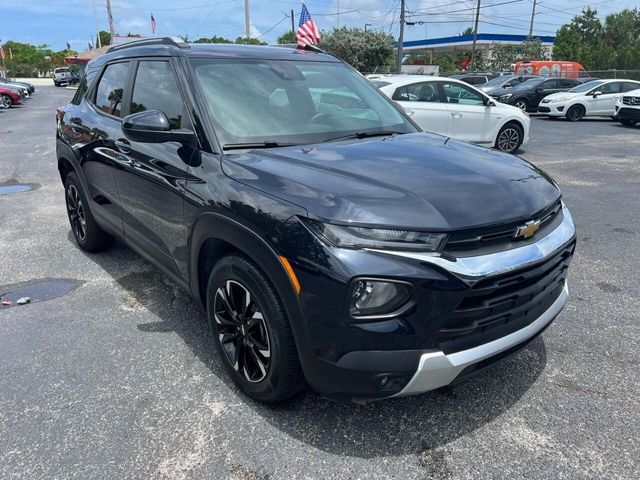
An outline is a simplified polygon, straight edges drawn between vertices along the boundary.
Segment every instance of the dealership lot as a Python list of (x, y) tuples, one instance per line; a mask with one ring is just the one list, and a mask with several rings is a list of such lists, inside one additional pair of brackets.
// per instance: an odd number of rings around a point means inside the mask
[[(359, 405), (338, 404), (308, 393), (283, 406), (271, 408), (249, 401), (232, 386), (213, 350), (203, 314), (185, 293), (122, 244), (99, 256), (83, 254), (74, 244), (67, 221), (54, 152), (54, 107), (68, 102), (72, 91), (43, 85), (25, 106), (0, 112), (0, 186), (26, 184), (32, 190), (0, 196), (0, 294), (18, 285), (34, 298), (33, 304), (0, 308), (0, 478), (230, 478), (247, 479), (316, 478), (640, 478), (638, 455), (640, 432), (639, 314), (640, 127), (627, 128), (607, 119), (573, 122), (533, 118), (531, 141), (520, 155), (549, 172), (560, 185), (578, 228), (578, 250), (570, 271), (571, 302), (553, 325), (526, 349), (466, 383), (416, 397)], [(46, 301), (36, 300), (69, 292)]]

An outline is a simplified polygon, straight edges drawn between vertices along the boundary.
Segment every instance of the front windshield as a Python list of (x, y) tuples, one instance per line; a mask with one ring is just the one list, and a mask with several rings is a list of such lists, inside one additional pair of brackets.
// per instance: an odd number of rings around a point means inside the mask
[(485, 87), (489, 87), (500, 86), (512, 79), (513, 77), (504, 76), (500, 76), (490, 80), (482, 85), (483, 89)]
[(410, 133), (418, 131), (376, 88), (342, 63), (288, 60), (220, 59), (193, 58), (191, 62), (211, 115), (216, 123), (216, 132), (223, 145), (254, 144), (297, 144), (316, 143), (351, 134), (372, 134), (378, 132)]
[(586, 82), (570, 89), (568, 92), (577, 93), (581, 93), (589, 91), (591, 89), (600, 85), (605, 82), (602, 80), (591, 80), (593, 81)]
[(539, 84), (546, 79), (533, 78), (524, 81), (513, 88), (516, 89), (521, 90), (532, 89), (534, 88)]

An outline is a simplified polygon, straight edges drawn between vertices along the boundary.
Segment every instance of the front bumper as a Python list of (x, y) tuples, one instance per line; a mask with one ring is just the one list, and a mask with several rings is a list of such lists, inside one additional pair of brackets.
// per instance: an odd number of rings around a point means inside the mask
[(541, 103), (538, 108), (537, 112), (550, 116), (560, 117), (565, 115), (567, 110), (566, 103), (554, 103), (551, 102), (547, 103)]
[[(563, 251), (568, 266), (575, 242), (575, 225), (568, 209), (563, 205), (563, 218), (557, 227), (537, 241), (495, 253), (455, 258), (422, 253), (379, 250), (341, 252), (329, 262), (336, 262), (330, 269), (331, 276), (322, 273), (320, 259), (324, 255), (315, 255), (316, 262), (308, 268), (298, 263), (296, 270), (302, 286), (300, 300), (305, 319), (297, 324), (306, 330), (307, 345), (300, 349), (301, 361), (309, 385), (321, 394), (334, 398), (353, 399), (370, 399), (417, 394), (438, 388), (465, 377), (470, 370), (479, 369), (517, 350), (546, 328), (559, 313), (567, 301), (566, 272), (544, 293), (546, 300), (531, 308), (526, 304), (514, 304), (511, 310), (515, 318), (506, 329), (501, 327), (486, 335), (483, 330), (472, 339), (452, 340), (439, 336), (468, 294), (485, 282), (545, 267)], [(401, 280), (413, 283), (417, 300), (415, 309), (405, 314), (375, 322), (355, 324), (344, 315), (344, 297), (350, 280), (363, 276)], [(334, 280), (338, 271), (344, 271), (346, 280), (342, 284)]]
[(640, 121), (640, 107), (635, 107), (622, 106), (616, 105), (616, 109), (614, 115), (616, 119), (621, 120), (631, 120)]

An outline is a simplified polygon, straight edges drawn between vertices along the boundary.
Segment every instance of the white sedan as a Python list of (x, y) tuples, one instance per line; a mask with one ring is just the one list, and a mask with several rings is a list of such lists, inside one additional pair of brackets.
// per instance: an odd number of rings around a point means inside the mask
[(512, 154), (528, 141), (530, 120), (527, 114), (516, 107), (496, 102), (484, 93), (472, 86), (461, 81), (449, 78), (413, 75), (396, 75), (373, 80), (374, 84), (386, 95), (400, 104), (412, 118), (423, 130), (474, 143), (489, 145)]
[(587, 116), (614, 116), (616, 101), (625, 93), (640, 88), (640, 82), (632, 80), (593, 80), (577, 86), (565, 92), (552, 94), (542, 99), (537, 112), (554, 118), (563, 117), (571, 121), (578, 121)]

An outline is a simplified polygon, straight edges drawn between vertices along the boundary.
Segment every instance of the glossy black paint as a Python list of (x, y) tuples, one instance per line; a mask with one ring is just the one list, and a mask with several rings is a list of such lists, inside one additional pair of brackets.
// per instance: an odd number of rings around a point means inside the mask
[[(502, 91), (496, 91), (489, 93), (492, 97), (500, 100), (501, 102), (514, 105), (520, 100), (526, 101), (527, 105), (527, 111), (536, 112), (541, 100), (545, 97), (554, 93), (563, 92), (568, 90), (582, 83), (581, 81), (577, 79), (540, 77), (537, 81), (528, 81), (518, 86)], [(508, 99), (499, 99), (506, 94), (512, 94)]]
[[(90, 199), (90, 207), (100, 225), (120, 238), (190, 292), (202, 304), (208, 272), (217, 260), (231, 251), (240, 252), (264, 270), (282, 300), (291, 324), (305, 378), (314, 389), (329, 396), (384, 397), (399, 391), (414, 372), (421, 352), (436, 347), (435, 333), (464, 297), (469, 286), (449, 273), (414, 260), (358, 250), (337, 249), (322, 243), (297, 220), (306, 216), (325, 221), (446, 231), (524, 220), (556, 201), (561, 194), (544, 172), (517, 157), (425, 133), (325, 143), (317, 145), (224, 153), (220, 148), (211, 119), (201, 110), (202, 96), (183, 57), (187, 56), (300, 58), (336, 62), (335, 58), (319, 53), (291, 49), (242, 46), (199, 46), (183, 49), (163, 45), (132, 47), (107, 54), (90, 63), (75, 99), (58, 117), (57, 152), (62, 179), (71, 169), (77, 172)], [(106, 63), (131, 58), (132, 67), (123, 98), (123, 117), (130, 113), (130, 90), (137, 60), (170, 56), (196, 141), (191, 144), (175, 142), (150, 143), (134, 141), (123, 132), (123, 120), (98, 111), (92, 104), (94, 87)], [(416, 305), (400, 317), (354, 325), (347, 314), (346, 297), (350, 283), (361, 276), (397, 279), (411, 283)], [(278, 256), (289, 259), (303, 291), (297, 296)], [(375, 380), (386, 373), (398, 377), (392, 390), (375, 389)]]

